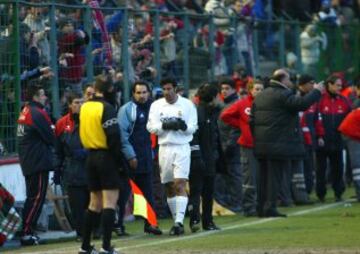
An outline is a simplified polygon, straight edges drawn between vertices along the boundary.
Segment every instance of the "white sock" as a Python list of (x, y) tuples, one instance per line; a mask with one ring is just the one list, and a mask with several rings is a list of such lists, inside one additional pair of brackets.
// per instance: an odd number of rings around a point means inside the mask
[(184, 219), (187, 205), (188, 201), (188, 197), (184, 196), (176, 196), (176, 214), (175, 223), (179, 223), (183, 224)]
[(172, 217), (175, 221), (176, 215), (176, 196), (175, 196), (171, 198), (167, 198), (167, 203), (169, 207), (170, 211), (172, 215)]

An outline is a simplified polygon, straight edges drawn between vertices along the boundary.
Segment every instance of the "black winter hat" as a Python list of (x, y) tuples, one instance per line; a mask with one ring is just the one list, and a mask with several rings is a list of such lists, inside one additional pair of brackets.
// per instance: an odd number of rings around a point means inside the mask
[(209, 84), (203, 84), (198, 90), (198, 92), (197, 92), (200, 99), (200, 101), (207, 103), (211, 102), (217, 96), (218, 92), (217, 86)]
[(304, 85), (307, 83), (314, 81), (315, 81), (315, 78), (313, 76), (306, 74), (301, 75), (298, 79), (298, 84), (299, 86)]

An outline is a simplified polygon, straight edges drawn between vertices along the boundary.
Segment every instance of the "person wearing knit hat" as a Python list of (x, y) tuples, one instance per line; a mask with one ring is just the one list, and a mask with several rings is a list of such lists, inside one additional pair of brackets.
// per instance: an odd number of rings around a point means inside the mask
[[(300, 122), (304, 139), (306, 153), (303, 162), (303, 167), (305, 182), (305, 187), (308, 194), (312, 192), (314, 184), (314, 151), (316, 147), (324, 145), (323, 134), (324, 136), (324, 128), (322, 124), (322, 119), (318, 112), (318, 104), (316, 103), (309, 107), (306, 111), (301, 113), (300, 118)], [(312, 90), (315, 83), (315, 80), (313, 76), (306, 74), (304, 74), (299, 77), (298, 82), (298, 90), (300, 96), (304, 96)]]
[(309, 84), (314, 84), (315, 82), (315, 80), (313, 76), (306, 74), (301, 75), (298, 79), (298, 86), (303, 86)]

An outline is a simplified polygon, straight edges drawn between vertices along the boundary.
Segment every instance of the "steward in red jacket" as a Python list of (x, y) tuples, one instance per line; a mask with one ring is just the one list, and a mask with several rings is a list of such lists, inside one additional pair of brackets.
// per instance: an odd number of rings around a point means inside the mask
[(319, 112), (321, 113), (325, 131), (324, 140), (325, 142), (323, 147), (319, 147), (317, 151), (317, 163), (318, 169), (316, 173), (317, 180), (316, 185), (316, 192), (320, 201), (324, 200), (326, 193), (326, 179), (327, 159), (330, 159), (330, 167), (332, 178), (332, 184), (334, 191), (336, 201), (340, 201), (343, 193), (345, 189), (345, 185), (343, 179), (343, 162), (342, 151), (344, 147), (343, 143), (338, 127), (345, 117), (351, 110), (351, 106), (346, 98), (339, 94), (342, 87), (342, 83), (341, 79), (335, 76), (330, 76), (325, 83), (326, 91), (323, 95), (319, 103)]

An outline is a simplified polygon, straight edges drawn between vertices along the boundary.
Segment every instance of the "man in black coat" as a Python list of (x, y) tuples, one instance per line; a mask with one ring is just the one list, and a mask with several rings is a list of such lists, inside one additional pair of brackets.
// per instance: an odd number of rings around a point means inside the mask
[(256, 97), (252, 108), (251, 119), (250, 119), (254, 137), (254, 149), (255, 155), (259, 160), (260, 165), (259, 180), (259, 190), (258, 211), (260, 216), (269, 217), (285, 217), (286, 215), (282, 214), (277, 211), (276, 203), (281, 182), (282, 174), (284, 170), (289, 170), (290, 160), (295, 159), (302, 158), (305, 153), (304, 145), (299, 123), (299, 112), (305, 110), (315, 102), (319, 100), (321, 96), (322, 85), (318, 84), (314, 85), (314, 90), (308, 94), (302, 97), (297, 96), (292, 88), (293, 86), (288, 72), (282, 69), (275, 71), (269, 87)]

